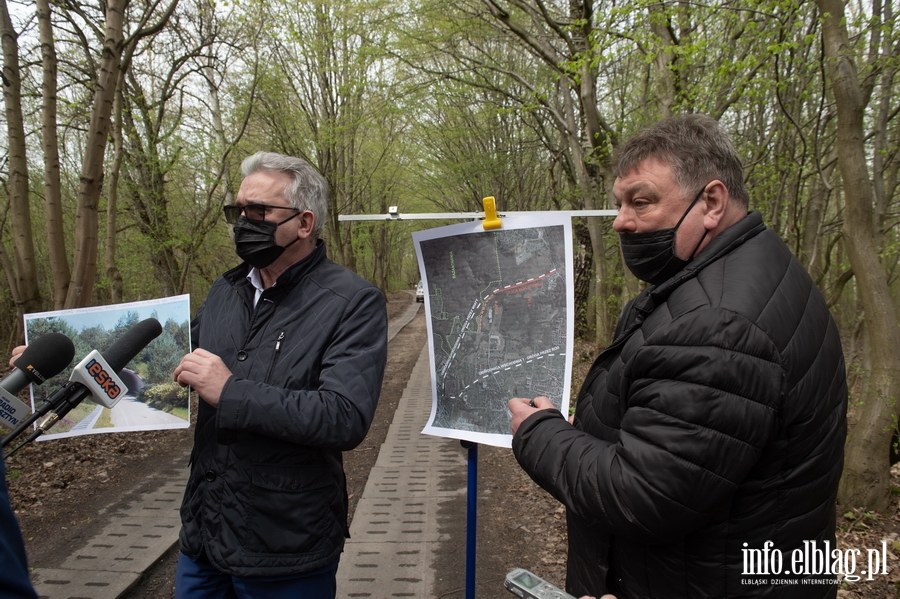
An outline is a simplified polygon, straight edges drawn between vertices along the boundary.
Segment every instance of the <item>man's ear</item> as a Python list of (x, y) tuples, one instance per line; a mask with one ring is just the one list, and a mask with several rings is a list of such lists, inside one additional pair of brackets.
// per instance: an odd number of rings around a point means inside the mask
[(705, 192), (706, 206), (704, 217), (704, 227), (708, 230), (715, 230), (723, 220), (729, 207), (730, 199), (730, 195), (726, 186), (719, 180), (714, 180), (707, 185)]
[(313, 212), (309, 210), (305, 210), (297, 217), (298, 225), (298, 237), (301, 239), (305, 239), (311, 237), (315, 226), (315, 216)]

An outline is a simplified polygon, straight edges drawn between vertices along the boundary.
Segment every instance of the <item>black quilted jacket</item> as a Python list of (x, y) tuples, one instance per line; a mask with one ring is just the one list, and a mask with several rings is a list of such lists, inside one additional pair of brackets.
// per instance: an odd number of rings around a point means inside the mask
[(300, 573), (322, 567), (339, 557), (347, 530), (347, 499), (341, 452), (352, 449), (363, 440), (374, 416), (386, 361), (387, 323), (384, 297), (379, 290), (350, 271), (327, 260), (322, 242), (312, 254), (287, 270), (253, 307), (254, 289), (246, 279), (247, 264), (227, 272), (215, 282), (192, 324), (193, 344), (219, 355), (234, 374), (224, 386), (218, 410), (200, 400), (190, 476), (181, 510), (180, 550), (196, 559), (204, 550), (215, 567), (234, 576), (280, 576)]
[[(836, 326), (818, 289), (787, 247), (754, 212), (715, 238), (685, 269), (670, 280), (639, 295), (624, 311), (613, 343), (596, 358), (579, 395), (574, 429), (556, 410), (540, 411), (525, 421), (514, 438), (513, 449), (522, 467), (542, 486), (568, 507), (569, 541), (568, 591), (576, 596), (612, 591), (618, 598), (835, 597), (836, 587), (820, 583), (827, 575), (788, 575), (795, 549), (834, 546), (835, 498), (843, 461), (847, 399), (844, 361)], [(763, 570), (746, 562), (750, 554), (759, 559), (767, 541), (782, 557), (780, 566), (770, 557), (768, 575), (753, 576)]]

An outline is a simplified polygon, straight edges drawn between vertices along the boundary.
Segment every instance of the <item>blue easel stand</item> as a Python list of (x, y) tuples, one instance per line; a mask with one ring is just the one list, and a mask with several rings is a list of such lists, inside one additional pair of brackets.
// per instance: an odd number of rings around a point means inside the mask
[(466, 599), (475, 599), (476, 555), (477, 500), (478, 444), (470, 441), (461, 441), (461, 445), (468, 450), (468, 474), (467, 497), (467, 524), (466, 547), (466, 590), (465, 595)]
[[(461, 441), (461, 445), (468, 450), (468, 482), (467, 515), (466, 571), (466, 599), (475, 599), (476, 554), (477, 470), (478, 444), (470, 441)], [(499, 229), (503, 226), (496, 210), (496, 204), (494, 196), (489, 196), (482, 199), (485, 215), (482, 225), (485, 230)]]

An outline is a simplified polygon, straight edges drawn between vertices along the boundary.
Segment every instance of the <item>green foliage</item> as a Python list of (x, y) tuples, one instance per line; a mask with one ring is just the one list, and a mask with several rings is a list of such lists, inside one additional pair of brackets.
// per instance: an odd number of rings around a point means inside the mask
[(153, 408), (166, 412), (175, 413), (176, 409), (183, 410), (188, 400), (188, 390), (172, 380), (167, 382), (145, 386), (138, 398), (142, 402)]
[(172, 374), (189, 346), (188, 342), (189, 332), (189, 326), (187, 322), (179, 324), (169, 319), (163, 327), (163, 332), (144, 349), (138, 357), (146, 369), (144, 376), (148, 384), (153, 385), (171, 381)]
[[(72, 339), (75, 349), (75, 356), (84, 356), (96, 347), (91, 344), (96, 341), (102, 343), (98, 347), (106, 347), (104, 343), (108, 337), (107, 333), (101, 329), (93, 328), (83, 330), (84, 338), (63, 319), (54, 317), (48, 318), (34, 318), (29, 323), (29, 342), (48, 333), (60, 333)], [(45, 399), (55, 389), (66, 383), (71, 369), (68, 369), (48, 379), (39, 387), (32, 387), (36, 400)]]

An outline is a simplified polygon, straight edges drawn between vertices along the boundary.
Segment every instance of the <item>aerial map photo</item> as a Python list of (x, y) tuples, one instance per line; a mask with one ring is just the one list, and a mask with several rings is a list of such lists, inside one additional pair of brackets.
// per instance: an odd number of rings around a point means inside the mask
[[(428, 239), (416, 239), (424, 275), (432, 359), (434, 402), (431, 421), (423, 432), (509, 446), (510, 420), (506, 402), (512, 397), (548, 396), (560, 409), (567, 409), (570, 366), (571, 315), (570, 294), (571, 251), (569, 218), (557, 224), (516, 228), (506, 221), (501, 229), (485, 231), (473, 226), (457, 225), (422, 233), (433, 235)], [(474, 437), (462, 432), (478, 433)], [(548, 223), (547, 217), (537, 222)]]

